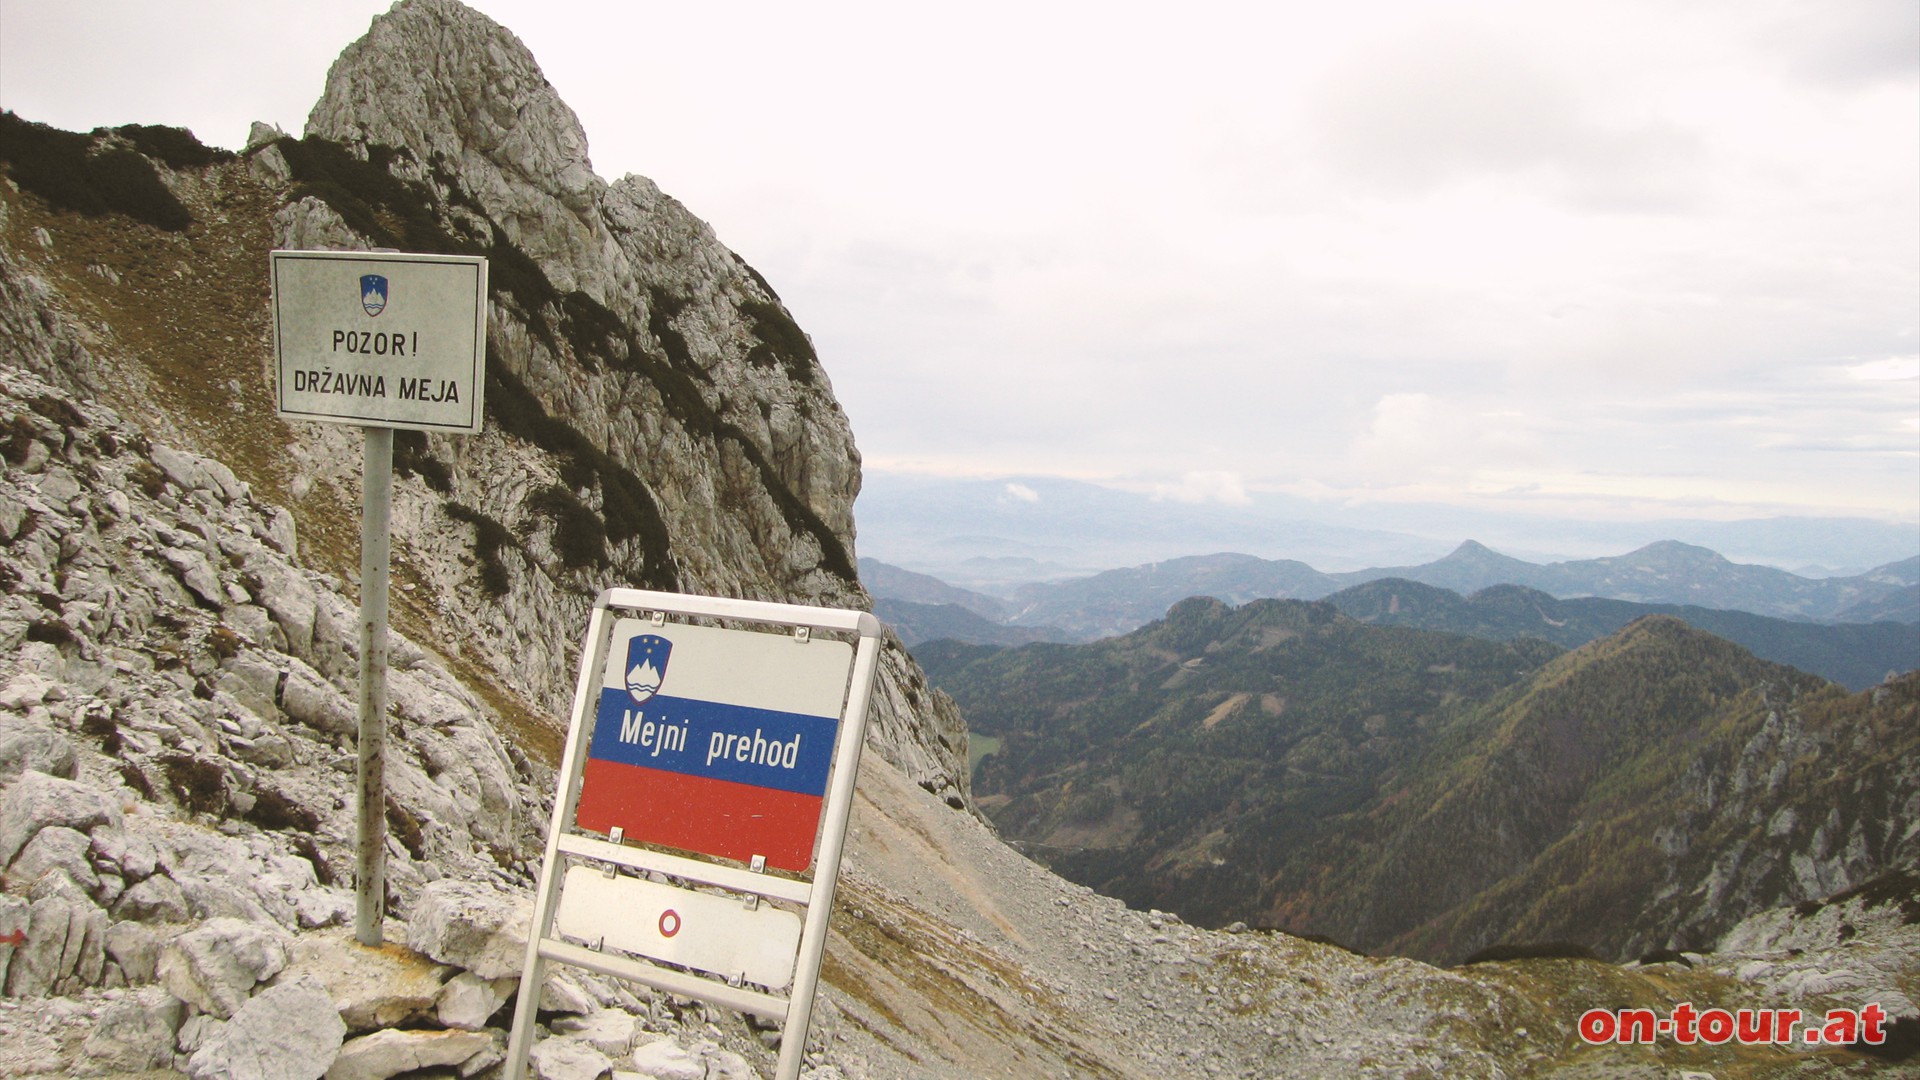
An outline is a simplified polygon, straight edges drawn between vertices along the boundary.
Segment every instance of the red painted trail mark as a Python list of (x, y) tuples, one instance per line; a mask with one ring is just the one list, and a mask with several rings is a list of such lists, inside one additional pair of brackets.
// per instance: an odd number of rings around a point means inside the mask
[(15, 929), (8, 934), (0, 936), (0, 944), (11, 945), (16, 947), (23, 946), (26, 942), (26, 936), (23, 929)]

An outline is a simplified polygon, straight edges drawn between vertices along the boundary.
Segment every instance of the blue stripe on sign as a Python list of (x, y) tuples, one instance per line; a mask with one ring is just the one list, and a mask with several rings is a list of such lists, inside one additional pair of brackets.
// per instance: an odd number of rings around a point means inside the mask
[(596, 759), (815, 796), (824, 796), (839, 719), (658, 695), (637, 706), (623, 689), (603, 688), (589, 754)]

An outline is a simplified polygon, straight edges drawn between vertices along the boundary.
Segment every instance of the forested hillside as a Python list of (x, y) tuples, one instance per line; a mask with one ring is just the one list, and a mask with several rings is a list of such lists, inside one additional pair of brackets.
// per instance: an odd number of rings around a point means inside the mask
[(1764, 659), (1792, 666), (1856, 690), (1869, 688), (1896, 674), (1920, 668), (1920, 627), (1894, 621), (1822, 624), (1693, 605), (1647, 604), (1596, 597), (1562, 599), (1521, 585), (1496, 585), (1465, 596), (1452, 590), (1390, 577), (1343, 590), (1326, 599), (1348, 616), (1372, 624), (1408, 626), (1500, 639), (1531, 635), (1571, 649), (1608, 635), (1647, 615), (1672, 615), (1697, 628), (1736, 643)]
[(1239, 608), (1196, 598), (1134, 634), (1084, 646), (1034, 645), (1005, 650), (940, 643), (919, 650), (933, 678), (955, 695), (972, 725), (1003, 740), (975, 771), (975, 792), (1003, 832), (1062, 873), (1140, 906), (1159, 906), (1212, 925), (1239, 921), (1331, 936), (1354, 946), (1451, 961), (1495, 941), (1569, 939), (1613, 955), (1708, 940), (1752, 907), (1820, 897), (1915, 857), (1907, 830), (1920, 813), (1920, 743), (1914, 720), (1917, 675), (1857, 696), (1667, 617), (1650, 617), (1570, 654), (1533, 637), (1507, 641), (1357, 623), (1325, 603), (1262, 600)]

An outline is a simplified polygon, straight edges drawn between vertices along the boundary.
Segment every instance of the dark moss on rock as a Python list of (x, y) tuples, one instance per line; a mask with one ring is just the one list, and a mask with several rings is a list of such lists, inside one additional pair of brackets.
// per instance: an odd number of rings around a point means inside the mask
[(125, 140), (137, 151), (174, 169), (201, 168), (233, 160), (238, 156), (228, 150), (206, 146), (186, 128), (157, 125), (128, 124), (109, 129), (95, 129), (94, 135), (116, 135)]
[(442, 510), (453, 520), (474, 526), (476, 530), (476, 558), (478, 562), (481, 587), (488, 596), (496, 600), (506, 596), (511, 589), (511, 577), (503, 558), (505, 551), (519, 549), (518, 543), (508, 529), (497, 520), (479, 511), (454, 501), (442, 503)]
[(106, 144), (100, 137), (69, 132), (26, 120), (9, 111), (0, 114), (0, 161), (18, 186), (46, 201), (52, 208), (93, 216), (120, 214), (165, 231), (183, 231), (192, 224), (191, 214), (161, 180), (152, 162), (134, 150)]
[(529, 500), (531, 508), (553, 521), (555, 527), (554, 546), (564, 566), (570, 569), (605, 568), (610, 564), (607, 551), (608, 533), (600, 517), (571, 491), (558, 485), (550, 485), (534, 493)]
[[(548, 415), (538, 399), (489, 352), (487, 409), (505, 431), (560, 457), (563, 478), (584, 488), (590, 480), (602, 490), (603, 543), (619, 544), (637, 538), (641, 544), (643, 586), (670, 591), (678, 588), (678, 575), (672, 563), (670, 537), (657, 504), (643, 481), (566, 423)], [(577, 542), (586, 545), (590, 539), (576, 531)]]
[(448, 465), (432, 455), (424, 432), (412, 430), (397, 430), (394, 435), (393, 448), (393, 471), (403, 477), (417, 477), (432, 490), (444, 494), (452, 491), (452, 474)]
[(762, 367), (783, 366), (790, 380), (802, 385), (812, 385), (819, 365), (817, 354), (808, 338), (783, 307), (778, 304), (749, 299), (741, 304), (740, 311), (748, 321), (759, 343), (748, 354), (749, 363)]

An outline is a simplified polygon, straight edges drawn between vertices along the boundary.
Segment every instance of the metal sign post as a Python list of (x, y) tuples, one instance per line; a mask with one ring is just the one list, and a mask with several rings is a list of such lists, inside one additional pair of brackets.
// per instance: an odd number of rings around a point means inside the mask
[(276, 408), (280, 417), (364, 426), (361, 592), (357, 754), (356, 939), (366, 946), (380, 946), (383, 935), (386, 830), (384, 777), (387, 695), (391, 477), (394, 428), (476, 434), (482, 427), (488, 266), (484, 257), (415, 254), (278, 250), (270, 255), (276, 358)]
[[(599, 596), (590, 619), (535, 904), (507, 1058), (506, 1080), (524, 1080), (546, 961), (561, 962), (779, 1022), (783, 1026), (776, 1080), (796, 1080), (802, 1062), (861, 753), (883, 628), (870, 612), (616, 589)], [(668, 620), (672, 617), (791, 627), (789, 635)]]
[(375, 948), (383, 943), (386, 829), (384, 780), (387, 698), (391, 475), (393, 428), (367, 427), (364, 434), (359, 678), (356, 787), (357, 797), (355, 934), (361, 944)]

